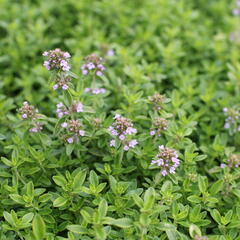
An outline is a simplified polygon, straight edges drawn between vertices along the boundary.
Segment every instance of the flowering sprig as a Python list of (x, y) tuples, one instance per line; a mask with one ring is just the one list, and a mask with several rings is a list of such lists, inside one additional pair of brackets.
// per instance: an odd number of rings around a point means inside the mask
[(165, 96), (158, 93), (153, 94), (155, 95), (149, 97), (149, 100), (151, 104), (153, 104), (154, 109), (158, 111), (162, 109), (163, 105), (168, 102), (168, 100)]
[(240, 0), (237, 0), (236, 2), (236, 6), (232, 11), (232, 12), (234, 16), (240, 16)]
[(240, 111), (238, 109), (232, 108), (224, 108), (223, 110), (224, 114), (226, 117), (224, 127), (225, 129), (229, 129), (229, 131), (231, 135), (237, 132), (238, 131), (240, 131)]
[[(137, 133), (137, 129), (133, 127), (133, 124), (131, 120), (120, 115), (121, 114), (116, 114), (114, 118), (115, 121), (114, 122), (108, 129), (110, 133), (112, 136), (117, 137), (118, 141), (120, 141), (121, 145), (123, 145), (123, 149), (127, 152), (130, 148), (134, 148), (138, 143), (139, 142), (135, 139), (131, 139), (129, 136), (133, 135)], [(116, 141), (117, 140), (113, 139), (110, 142), (110, 146), (113, 147), (117, 146), (116, 145)]]
[(84, 91), (86, 93), (90, 93), (94, 95), (102, 94), (106, 93), (106, 89), (104, 88), (85, 88)]
[(233, 168), (238, 168), (240, 165), (240, 154), (231, 154), (227, 160), (227, 163), (221, 163), (220, 167), (223, 168), (225, 168), (227, 166), (230, 168), (235, 169)]
[(159, 117), (158, 117), (154, 120), (153, 125), (150, 130), (150, 135), (152, 136), (156, 135), (157, 136), (161, 136), (161, 132), (167, 129), (167, 120), (163, 118)]
[(80, 120), (68, 120), (64, 122), (61, 125), (62, 130), (64, 130), (65, 134), (64, 133), (63, 138), (67, 143), (72, 144), (70, 143), (75, 143), (79, 142), (79, 137), (84, 136), (85, 136), (85, 131), (83, 130), (83, 126)]
[(39, 114), (37, 109), (35, 109), (35, 107), (31, 105), (26, 101), (22, 103), (24, 104), (23, 105), (19, 110), (20, 115), (21, 113), (21, 118), (24, 120), (30, 120), (30, 124), (31, 128), (30, 127), (29, 131), (34, 133), (39, 132), (43, 129), (42, 128), (43, 124), (38, 121), (41, 115)]
[(176, 168), (180, 165), (180, 161), (178, 157), (177, 151), (174, 149), (168, 148), (162, 145), (160, 146), (159, 147), (159, 151), (157, 155), (155, 157), (153, 161), (152, 159), (151, 165), (155, 165), (160, 167), (161, 169), (161, 173), (164, 177), (165, 176), (169, 174), (175, 174)]
[(55, 81), (55, 84), (53, 85), (53, 89), (56, 90), (60, 88), (64, 90), (70, 89), (69, 88), (69, 83), (71, 82), (72, 78), (69, 76), (63, 75), (59, 75), (61, 76), (57, 76), (54, 81)]
[(65, 116), (66, 115), (70, 115), (70, 114), (75, 112), (78, 113), (83, 112), (83, 104), (81, 102), (77, 101), (76, 101), (69, 107), (66, 106), (61, 102), (56, 105), (57, 107), (56, 113), (57, 113), (58, 118), (61, 118)]
[(47, 59), (49, 60), (44, 61), (44, 64), (43, 64), (46, 68), (47, 70), (52, 71), (52, 70), (63, 71), (65, 72), (70, 70), (69, 60), (71, 56), (68, 52), (64, 52), (62, 51), (58, 48), (54, 49), (56, 50), (45, 51), (42, 55), (49, 58)]
[(92, 73), (97, 76), (102, 76), (104, 71), (105, 71), (105, 68), (103, 64), (103, 59), (94, 53), (84, 58), (85, 62), (82, 66), (81, 68), (82, 72), (83, 75), (87, 75), (91, 73)]

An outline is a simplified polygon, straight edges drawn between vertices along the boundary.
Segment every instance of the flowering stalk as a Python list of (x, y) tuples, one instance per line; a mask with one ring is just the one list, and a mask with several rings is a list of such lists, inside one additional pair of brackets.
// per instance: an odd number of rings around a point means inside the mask
[(83, 76), (84, 75), (91, 75), (93, 78), (93, 80), (90, 88), (85, 88), (84, 91), (86, 93), (90, 93), (95, 95), (103, 93), (104, 93), (107, 91), (103, 88), (97, 88), (96, 76), (97, 77), (103, 76), (103, 72), (105, 71), (105, 67), (103, 64), (103, 59), (94, 53), (84, 58), (85, 63), (83, 64), (81, 68)]
[(29, 132), (36, 133), (41, 131), (42, 129), (43, 124), (38, 120), (41, 116), (38, 112), (38, 110), (33, 107), (35, 106), (29, 105), (29, 104), (26, 100), (24, 103), (23, 101), (23, 106), (19, 109), (19, 113), (21, 114), (22, 119), (26, 121), (29, 120), (30, 126)]
[(175, 174), (176, 168), (180, 165), (180, 161), (178, 157), (178, 155), (175, 149), (168, 148), (162, 145), (160, 146), (159, 147), (159, 152), (152, 161), (151, 164), (157, 166), (161, 168), (161, 172), (162, 176), (165, 176), (169, 174)]
[(240, 111), (238, 109), (234, 108), (224, 108), (223, 110), (224, 114), (226, 117), (225, 121), (224, 128), (229, 130), (230, 135), (236, 134), (235, 133), (240, 131)]

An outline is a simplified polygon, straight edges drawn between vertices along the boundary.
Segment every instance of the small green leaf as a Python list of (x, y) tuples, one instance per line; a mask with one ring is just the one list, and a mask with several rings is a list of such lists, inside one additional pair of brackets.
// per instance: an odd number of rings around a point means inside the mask
[(34, 218), (33, 221), (32, 225), (33, 233), (36, 239), (37, 240), (43, 240), (46, 232), (46, 227), (44, 221), (41, 216), (37, 214)]
[(60, 196), (59, 198), (58, 196), (58, 198), (54, 200), (53, 205), (55, 207), (60, 207), (64, 206), (67, 202), (67, 199), (64, 198)]
[(67, 182), (64, 176), (53, 176), (53, 179), (56, 184), (60, 186), (66, 186)]
[(207, 182), (207, 178), (202, 176), (199, 176), (198, 179), (198, 186), (201, 193), (205, 193), (207, 190), (208, 185)]
[(79, 234), (87, 234), (88, 232), (87, 228), (83, 227), (80, 225), (68, 225), (67, 228), (69, 231)]
[(22, 222), (24, 223), (28, 223), (32, 221), (34, 214), (32, 213), (27, 213), (29, 214), (25, 214), (22, 218)]
[(222, 188), (224, 181), (221, 179), (219, 180), (212, 185), (210, 189), (210, 193), (214, 195), (218, 193)]
[(100, 218), (102, 218), (106, 216), (108, 207), (107, 201), (104, 199), (102, 200), (101, 201), (99, 205), (98, 210), (98, 211)]

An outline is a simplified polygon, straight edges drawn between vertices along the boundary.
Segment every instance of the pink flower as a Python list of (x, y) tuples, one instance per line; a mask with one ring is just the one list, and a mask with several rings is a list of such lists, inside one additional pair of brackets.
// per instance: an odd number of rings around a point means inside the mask
[(68, 125), (67, 122), (65, 122), (60, 125), (64, 128), (67, 128)]
[(69, 88), (68, 85), (64, 84), (62, 87), (63, 90), (67, 90)]
[(155, 135), (156, 131), (152, 130), (151, 132), (150, 130), (150, 134), (151, 136)]
[(57, 85), (59, 84), (55, 84), (53, 87), (54, 90), (57, 90), (59, 86)]
[(44, 51), (42, 55), (44, 56), (48, 56), (49, 53), (46, 51)]
[(111, 148), (112, 147), (115, 147), (116, 143), (117, 142), (113, 139), (112, 139), (109, 144)]
[(123, 149), (125, 150), (123, 151), (128, 151), (129, 150), (129, 146), (127, 145), (125, 145)]
[(135, 139), (132, 140), (128, 143), (129, 147), (134, 148), (138, 143), (139, 142)]
[(119, 138), (122, 142), (125, 138), (125, 136), (124, 135), (120, 135)]
[(27, 118), (27, 114), (22, 114), (22, 118), (25, 119)]
[(71, 144), (72, 142), (73, 144), (74, 139), (71, 137), (67, 139), (67, 142)]
[(79, 135), (81, 136), (85, 136), (85, 131), (83, 130), (79, 130)]

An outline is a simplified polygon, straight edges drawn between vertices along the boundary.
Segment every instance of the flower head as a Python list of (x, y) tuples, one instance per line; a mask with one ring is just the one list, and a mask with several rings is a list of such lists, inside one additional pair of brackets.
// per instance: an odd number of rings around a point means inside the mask
[[(138, 143), (139, 142), (135, 139), (131, 139), (130, 135), (131, 136), (137, 133), (137, 129), (133, 127), (133, 124), (131, 120), (122, 116), (118, 114), (117, 113), (114, 117), (114, 122), (108, 129), (111, 135), (114, 136), (118, 136), (118, 138), (122, 145), (124, 150), (127, 151), (131, 148), (134, 148)], [(115, 139), (114, 142), (115, 144)]]
[(38, 118), (38, 111), (33, 107), (35, 106), (29, 105), (29, 104), (26, 100), (24, 103), (23, 101), (23, 105), (19, 110), (19, 111), (23, 120), (30, 119), (34, 119)]
[(43, 124), (38, 121), (38, 118), (41, 116), (38, 114), (38, 110), (34, 108), (34, 106), (29, 105), (29, 104), (26, 100), (23, 104), (23, 105), (19, 110), (20, 113), (23, 120), (32, 120), (29, 123), (31, 126), (29, 130), (30, 132), (35, 133), (40, 132), (42, 129)]
[(43, 64), (46, 68), (46, 69), (50, 71), (53, 70), (58, 70), (66, 72), (70, 70), (69, 59), (71, 57), (69, 53), (68, 52), (64, 52), (57, 48), (54, 50), (46, 51), (42, 54), (44, 57), (48, 57), (48, 60), (44, 61), (44, 64)]
[(163, 131), (167, 129), (167, 120), (163, 118), (159, 117), (155, 119), (153, 123), (153, 127), (151, 128), (150, 133), (151, 136), (156, 135), (160, 136), (162, 131)]
[(81, 68), (83, 76), (84, 75), (89, 75), (87, 74), (92, 73), (98, 76), (102, 76), (105, 69), (105, 68), (102, 63), (103, 63), (103, 59), (94, 53), (84, 58), (85, 62), (82, 66)]
[(149, 97), (149, 101), (154, 105), (154, 109), (156, 110), (160, 110), (165, 102), (167, 102), (167, 100), (165, 96), (158, 93), (154, 94), (154, 95)]
[(230, 134), (233, 134), (239, 131), (240, 131), (240, 113), (239, 109), (234, 108), (225, 108), (227, 107), (223, 108), (224, 115), (226, 116), (224, 126), (225, 129), (229, 129)]
[(94, 95), (102, 94), (106, 93), (106, 89), (102, 88), (92, 88), (94, 89), (90, 88), (85, 88), (84, 91), (86, 93), (90, 93)]
[(85, 136), (85, 131), (83, 130), (83, 126), (80, 121), (81, 120), (68, 120), (61, 124), (61, 126), (63, 131), (67, 133), (64, 135), (65, 141), (69, 143), (77, 142), (79, 141), (79, 137)]
[(160, 167), (161, 169), (161, 174), (164, 176), (168, 175), (169, 173), (174, 174), (176, 170), (176, 169), (180, 164), (180, 160), (178, 159), (178, 155), (175, 149), (168, 148), (162, 145), (160, 146), (159, 147), (159, 152), (155, 157), (153, 161), (152, 159), (151, 165), (156, 165)]

